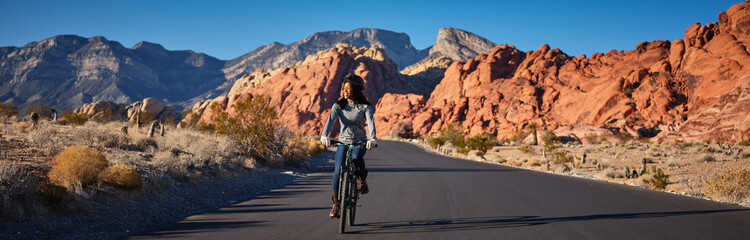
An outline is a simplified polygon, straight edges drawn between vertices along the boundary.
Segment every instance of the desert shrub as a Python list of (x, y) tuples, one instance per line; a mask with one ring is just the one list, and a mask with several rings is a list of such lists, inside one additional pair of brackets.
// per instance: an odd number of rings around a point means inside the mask
[(146, 112), (139, 112), (138, 115), (139, 120), (140, 118), (140, 123), (144, 124), (145, 123), (150, 123), (154, 120), (156, 116), (153, 115)]
[(312, 156), (315, 155), (319, 154), (325, 151), (326, 150), (322, 143), (319, 140), (315, 139), (308, 139), (307, 142), (307, 154)]
[(26, 115), (30, 115), (35, 112), (39, 115), (40, 119), (51, 119), (53, 109), (50, 108), (43, 104), (33, 104), (25, 110)]
[[(480, 134), (466, 139), (464, 142), (463, 148), (466, 149), (466, 152), (473, 150), (478, 150), (484, 155), (487, 151), (489, 149), (497, 145), (496, 144), (492, 136), (488, 134)], [(458, 151), (461, 152), (461, 150)]]
[(45, 150), (47, 155), (55, 155), (63, 150), (68, 146), (72, 145), (72, 139), (65, 134), (60, 128), (43, 123), (41, 123), (38, 127), (29, 132), (28, 137), (29, 142), (34, 146)]
[(98, 179), (104, 184), (117, 188), (121, 189), (132, 190), (141, 188), (143, 181), (141, 176), (137, 173), (133, 167), (119, 164), (120, 165), (114, 165), (107, 168), (98, 175)]
[(722, 199), (733, 202), (740, 202), (747, 201), (750, 196), (750, 168), (742, 168), (730, 167), (722, 171), (713, 174), (705, 181), (705, 188), (706, 194), (716, 199)]
[(0, 117), (3, 117), (10, 118), (18, 115), (18, 108), (15, 106), (9, 103), (7, 104), (0, 102)]
[(284, 127), (282, 128), (285, 130), (277, 130), (277, 141), (284, 146), (280, 146), (282, 162), (281, 167), (286, 166), (293, 166), (297, 167), (301, 164), (306, 161), (308, 155), (307, 152), (308, 152), (307, 148), (308, 144), (305, 137), (300, 135), (296, 135)]
[(527, 144), (522, 144), (524, 145), (517, 146), (516, 149), (525, 153), (533, 153), (533, 150), (531, 146)]
[(589, 143), (590, 144), (597, 144), (601, 143), (600, 138), (600, 137), (597, 133), (591, 132), (590, 133), (586, 133), (584, 136), (584, 140), (585, 138)]
[(33, 128), (30, 123), (24, 122), (14, 122), (12, 125), (14, 126), (15, 130), (19, 132), (24, 133), (31, 131)]
[(451, 143), (455, 146), (459, 146), (464, 144), (464, 135), (463, 130), (458, 123), (452, 123), (447, 125), (440, 129), (440, 135), (445, 138), (446, 141)]
[(87, 186), (96, 183), (98, 174), (107, 167), (107, 161), (104, 155), (95, 150), (85, 146), (74, 145), (64, 150), (56, 156), (51, 170), (48, 175), (51, 181), (65, 186), (69, 186), (74, 183), (79, 183), (84, 186)]
[(62, 115), (65, 119), (65, 123), (74, 126), (79, 126), (85, 124), (88, 120), (89, 118), (87, 114), (83, 113), (75, 113), (71, 111), (67, 110), (62, 113)]
[(63, 199), (69, 195), (66, 188), (62, 186), (51, 184), (46, 184), (39, 187), (36, 193), (38, 196), (48, 203), (60, 203)]
[(646, 186), (647, 187), (651, 189), (659, 189), (657, 190), (665, 189), (666, 187), (669, 183), (669, 176), (663, 172), (663, 170), (654, 166), (653, 166), (651, 170), (650, 172), (649, 170), (649, 176), (643, 179), (643, 181)]
[(694, 162), (711, 162), (716, 161), (716, 159), (713, 155), (708, 153), (704, 153), (695, 158)]
[(556, 136), (553, 132), (549, 131), (547, 131), (544, 136), (543, 139), (544, 146), (547, 151), (552, 151), (556, 149), (557, 148), (556, 144), (559, 144), (561, 141), (560, 137)]
[(14, 161), (0, 161), (0, 217), (17, 220), (21, 220), (33, 214), (39, 208), (35, 206), (33, 199), (33, 194), (42, 182), (41, 174), (35, 172), (33, 168), (26, 164)]
[(118, 148), (124, 149), (131, 144), (131, 139), (119, 130), (120, 124), (113, 124), (103, 125), (91, 122), (82, 127), (78, 128), (72, 134), (73, 145), (84, 145), (97, 147)]
[(135, 146), (140, 149), (148, 149), (149, 147), (154, 149), (158, 149), (159, 148), (157, 143), (154, 139), (143, 136), (139, 137), (136, 137), (134, 141), (133, 141)]
[(541, 164), (538, 160), (534, 159), (532, 159), (526, 162), (521, 166), (525, 167), (528, 167), (541, 166)]
[(744, 146), (750, 146), (750, 141), (749, 139), (745, 139), (741, 141), (740, 140), (739, 145)]
[(514, 132), (513, 136), (511, 136), (510, 141), (511, 142), (517, 142), (521, 141), (525, 138), (527, 134), (520, 130), (518, 130)]
[(215, 133), (217, 130), (217, 128), (215, 124), (210, 124), (202, 123), (197, 123), (197, 124), (195, 128), (202, 133)]
[[(99, 123), (105, 123), (113, 121), (117, 119), (111, 106), (106, 108), (102, 109), (99, 110), (90, 117), (90, 119), (95, 121)], [(63, 116), (65, 117), (65, 112), (63, 112)]]
[(217, 105), (213, 105), (212, 108), (217, 114), (214, 118), (216, 129), (219, 134), (225, 135), (234, 142), (245, 155), (265, 161), (273, 157), (276, 153), (273, 144), (271, 144), (275, 137), (275, 128), (277, 116), (275, 111), (272, 107), (268, 106), (268, 101), (262, 96), (250, 96), (235, 103), (234, 108), (234, 114), (230, 114), (224, 111)]
[(438, 134), (439, 135), (434, 135), (430, 137), (427, 138), (427, 142), (432, 148), (436, 148), (439, 146), (443, 145), (447, 141), (446, 138)]
[(414, 137), (413, 134), (413, 127), (412, 122), (408, 121), (404, 121), (397, 124), (396, 128), (394, 129), (395, 133), (395, 135), (399, 137), (399, 138), (403, 138), (410, 139)]
[(573, 156), (568, 154), (566, 151), (557, 151), (552, 155), (552, 159), (553, 163), (557, 164), (572, 163), (573, 161)]
[(197, 130), (199, 119), (200, 121), (200, 117), (199, 113), (194, 112), (189, 109), (187, 109), (182, 112), (182, 121), (184, 125), (188, 128), (196, 128)]
[(631, 140), (632, 140), (633, 137), (629, 134), (625, 132), (618, 132), (614, 134), (620, 144), (625, 144)]
[(623, 171), (617, 170), (612, 168), (608, 168), (605, 170), (604, 171), (603, 175), (609, 178), (625, 178), (625, 175)]

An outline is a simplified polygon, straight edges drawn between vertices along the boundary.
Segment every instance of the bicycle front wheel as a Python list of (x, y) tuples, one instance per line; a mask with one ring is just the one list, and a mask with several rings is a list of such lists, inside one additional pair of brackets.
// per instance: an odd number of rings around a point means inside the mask
[(340, 193), (341, 197), (339, 201), (340, 207), (340, 233), (345, 233), (345, 227), (347, 223), (348, 208), (348, 204), (350, 196), (349, 187), (350, 189), (349, 172), (346, 171), (341, 174), (342, 178), (340, 189), (341, 189)]
[(350, 202), (348, 212), (348, 225), (350, 226), (354, 226), (355, 224), (355, 216), (357, 204), (358, 196), (358, 189), (356, 186), (357, 182), (354, 180), (353, 176), (349, 175), (351, 177), (348, 182), (350, 182), (349, 186), (347, 190), (349, 193)]

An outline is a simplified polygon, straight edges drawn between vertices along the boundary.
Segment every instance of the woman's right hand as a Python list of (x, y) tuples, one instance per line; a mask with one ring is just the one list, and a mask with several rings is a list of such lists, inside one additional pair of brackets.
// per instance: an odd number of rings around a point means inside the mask
[(320, 140), (322, 144), (326, 147), (329, 147), (331, 143), (329, 138), (325, 136), (321, 136)]

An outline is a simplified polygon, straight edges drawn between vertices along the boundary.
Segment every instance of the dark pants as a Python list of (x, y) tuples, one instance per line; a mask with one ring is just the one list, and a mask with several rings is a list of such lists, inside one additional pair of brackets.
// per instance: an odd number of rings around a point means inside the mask
[[(346, 146), (339, 145), (335, 157), (335, 167), (333, 176), (332, 180), (332, 184), (334, 195), (338, 192), (339, 182), (338, 180), (341, 173), (340, 169), (346, 159), (346, 155), (347, 151)], [(354, 175), (366, 180), (367, 175), (367, 171), (365, 167), (364, 159), (363, 158), (367, 150), (359, 147), (353, 147), (352, 152), (352, 157), (355, 168), (356, 168)]]

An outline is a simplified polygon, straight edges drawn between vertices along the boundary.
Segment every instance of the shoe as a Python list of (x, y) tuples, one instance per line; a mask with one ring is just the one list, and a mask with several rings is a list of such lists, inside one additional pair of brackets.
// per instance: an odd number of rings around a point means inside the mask
[(361, 182), (360, 188), (359, 190), (360, 194), (365, 194), (369, 193), (369, 188), (367, 184), (366, 180), (362, 179), (360, 179), (360, 184)]
[(338, 204), (334, 203), (331, 212), (330, 211), (329, 216), (333, 219), (338, 219), (339, 217), (339, 208)]

